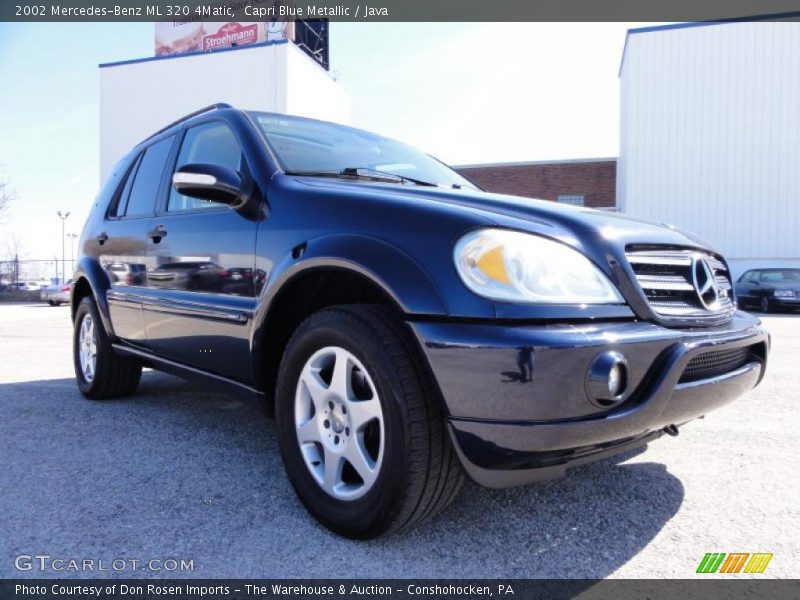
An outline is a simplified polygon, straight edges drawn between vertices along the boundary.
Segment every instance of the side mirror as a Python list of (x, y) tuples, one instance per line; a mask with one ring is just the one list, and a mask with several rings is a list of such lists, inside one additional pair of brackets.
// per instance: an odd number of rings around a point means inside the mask
[(242, 180), (238, 173), (232, 169), (221, 165), (200, 163), (182, 165), (173, 175), (172, 184), (175, 190), (181, 194), (203, 200), (217, 202), (232, 206), (237, 206), (241, 203), (243, 192)]

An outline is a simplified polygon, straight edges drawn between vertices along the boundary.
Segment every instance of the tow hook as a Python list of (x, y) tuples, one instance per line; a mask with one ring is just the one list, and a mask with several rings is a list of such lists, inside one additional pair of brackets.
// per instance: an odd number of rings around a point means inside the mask
[(663, 431), (669, 435), (674, 437), (678, 436), (679, 432), (679, 431), (676, 425), (672, 424), (665, 427), (664, 427)]

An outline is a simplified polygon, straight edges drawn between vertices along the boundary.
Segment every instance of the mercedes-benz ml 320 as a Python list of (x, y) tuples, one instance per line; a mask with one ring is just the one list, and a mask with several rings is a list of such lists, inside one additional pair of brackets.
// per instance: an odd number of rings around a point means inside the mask
[[(756, 318), (737, 310), (725, 257), (685, 232), (623, 215), (488, 193), (437, 160), (406, 145), (357, 129), (303, 118), (238, 110), (218, 104), (167, 126), (136, 146), (113, 169), (83, 230), (71, 301), (74, 324), (74, 358), (78, 387), (87, 398), (101, 400), (134, 393), (143, 365), (207, 382), (259, 403), (276, 420), (285, 470), (300, 500), (319, 521), (342, 535), (365, 538), (405, 529), (440, 510), (454, 498), (465, 475), (488, 487), (513, 486), (564, 474), (564, 469), (642, 445), (735, 399), (763, 377), (770, 339)], [(136, 277), (112, 277), (121, 263)]]

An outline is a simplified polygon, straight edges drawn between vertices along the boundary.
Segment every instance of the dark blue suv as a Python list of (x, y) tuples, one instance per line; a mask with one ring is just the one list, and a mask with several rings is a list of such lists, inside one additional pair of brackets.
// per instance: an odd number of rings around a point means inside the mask
[[(75, 371), (79, 388), (87, 398), (101, 400), (134, 393), (143, 365), (199, 380), (260, 404), (277, 421), (283, 464), (299, 497), (315, 518), (342, 535), (364, 538), (405, 529), (445, 507), (455, 496), (466, 474), (482, 485), (500, 488), (562, 475), (567, 468), (641, 445), (735, 399), (763, 378), (770, 338), (756, 319), (737, 310), (725, 258), (685, 232), (622, 215), (488, 193), (437, 160), (406, 145), (361, 130), (303, 118), (238, 110), (217, 104), (173, 123), (136, 146), (112, 171), (83, 230), (72, 296)], [(115, 277), (120, 264), (137, 277)]]

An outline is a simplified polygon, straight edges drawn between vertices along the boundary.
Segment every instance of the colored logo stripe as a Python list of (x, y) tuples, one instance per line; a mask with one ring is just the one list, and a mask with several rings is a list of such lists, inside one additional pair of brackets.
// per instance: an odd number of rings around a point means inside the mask
[(716, 573), (717, 570), (725, 557), (725, 553), (707, 553), (701, 562), (696, 572), (699, 573)]
[(772, 553), (762, 553), (758, 554), (753, 554), (744, 571), (746, 573), (763, 573), (771, 559), (773, 555)]
[(720, 573), (736, 573), (740, 572), (746, 561), (750, 553), (730, 553), (720, 568)]
[(733, 574), (740, 573), (744, 568), (744, 573), (763, 573), (771, 560), (773, 553), (732, 553), (728, 554), (724, 553), (706, 553), (696, 571), (698, 573), (722, 573)]

